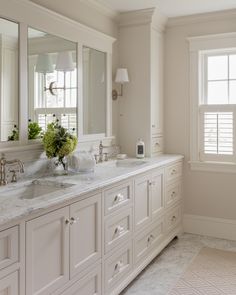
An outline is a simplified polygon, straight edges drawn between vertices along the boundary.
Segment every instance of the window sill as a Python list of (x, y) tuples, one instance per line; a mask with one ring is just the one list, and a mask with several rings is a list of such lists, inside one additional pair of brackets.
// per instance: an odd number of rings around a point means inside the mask
[(201, 171), (221, 173), (236, 173), (236, 163), (218, 162), (207, 162), (193, 161), (189, 161), (190, 166), (191, 170), (196, 171)]

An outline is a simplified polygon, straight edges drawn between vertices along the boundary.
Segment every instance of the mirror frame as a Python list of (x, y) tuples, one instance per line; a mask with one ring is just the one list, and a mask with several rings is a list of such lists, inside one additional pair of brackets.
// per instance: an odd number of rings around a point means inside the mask
[[(28, 27), (34, 28), (73, 42), (77, 43), (77, 82), (78, 86), (77, 105), (77, 121), (78, 139), (79, 143), (86, 142), (90, 142), (107, 138), (113, 138), (112, 133), (112, 100), (111, 96), (112, 90), (112, 46), (115, 41), (114, 38), (93, 29), (47, 9), (27, 0), (2, 0), (0, 4), (0, 17), (18, 24), (19, 28), (19, 107), (19, 131), (20, 137), (18, 142), (0, 142), (0, 152), (15, 151), (23, 151), (35, 149), (42, 150), (42, 144), (37, 141), (28, 140)], [(106, 134), (101, 134), (83, 135), (83, 102), (82, 51), (83, 45), (106, 53), (106, 80), (107, 78), (106, 89), (107, 100), (106, 107)], [(45, 21), (42, 23), (42, 18)]]

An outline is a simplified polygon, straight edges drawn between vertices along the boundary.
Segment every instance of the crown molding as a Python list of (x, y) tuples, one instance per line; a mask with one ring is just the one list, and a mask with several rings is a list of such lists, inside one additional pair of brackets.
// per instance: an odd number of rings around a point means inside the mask
[(155, 8), (150, 8), (146, 9), (140, 10), (125, 12), (120, 14), (119, 27), (135, 26), (140, 25), (145, 25), (149, 24), (153, 28), (160, 32), (164, 31), (167, 20), (167, 17), (163, 15)]
[(215, 12), (205, 13), (197, 14), (186, 16), (169, 18), (167, 22), (167, 27), (182, 26), (186, 25), (191, 24), (206, 22), (213, 21), (218, 21), (233, 18), (235, 19), (236, 17), (236, 9), (229, 9), (231, 10), (227, 10)]
[(86, 5), (91, 8), (95, 9), (96, 10), (100, 13), (116, 22), (119, 20), (120, 13), (115, 10), (114, 10), (109, 7), (101, 0), (80, 0), (80, 2)]

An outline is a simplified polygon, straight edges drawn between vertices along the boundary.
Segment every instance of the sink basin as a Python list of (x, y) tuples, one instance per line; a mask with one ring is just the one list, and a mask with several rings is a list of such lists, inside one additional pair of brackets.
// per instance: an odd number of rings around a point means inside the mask
[(4, 196), (11, 197), (17, 197), (21, 199), (33, 199), (39, 197), (59, 191), (60, 191), (67, 188), (72, 186), (74, 184), (67, 184), (50, 181), (36, 180), (34, 180), (34, 181), (26, 185), (21, 186), (21, 187), (10, 190), (4, 193)]
[(118, 167), (138, 167), (143, 165), (147, 163), (147, 161), (140, 159), (141, 160), (137, 159), (126, 159), (124, 160), (117, 160), (116, 165)]

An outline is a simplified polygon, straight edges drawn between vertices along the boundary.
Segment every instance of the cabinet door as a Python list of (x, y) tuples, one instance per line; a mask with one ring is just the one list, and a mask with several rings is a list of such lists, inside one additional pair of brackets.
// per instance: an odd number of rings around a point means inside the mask
[(151, 175), (146, 175), (144, 176), (138, 177), (135, 181), (135, 230), (138, 230), (143, 227), (151, 221), (151, 193), (150, 195), (151, 189)]
[(29, 295), (46, 295), (50, 294), (58, 288), (64, 285), (69, 279), (69, 225), (65, 223), (69, 218), (69, 207), (66, 207), (27, 222), (26, 227), (26, 294)]
[(87, 275), (86, 275), (80, 280), (74, 284), (68, 289), (61, 294), (62, 295), (100, 295), (102, 294), (101, 287), (101, 281), (102, 283), (101, 274), (101, 265), (100, 265), (96, 267), (91, 271), (91, 269)]
[(70, 275), (73, 276), (77, 273), (81, 272), (90, 265), (96, 262), (101, 256), (101, 195), (99, 194), (89, 198), (81, 201), (74, 204), (70, 206), (70, 215), (72, 220), (74, 220), (70, 228)]
[(0, 295), (17, 295), (19, 294), (18, 285), (18, 271), (15, 272), (1, 279), (0, 280)]
[(164, 210), (164, 190), (163, 192), (164, 186), (164, 174), (163, 170), (159, 170), (153, 173), (152, 182), (152, 204), (151, 208), (152, 214), (152, 219), (158, 218), (160, 215)]

